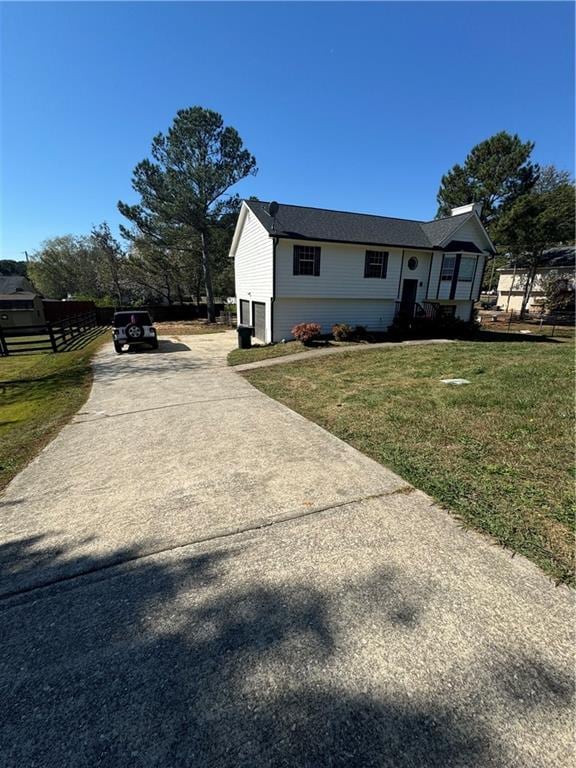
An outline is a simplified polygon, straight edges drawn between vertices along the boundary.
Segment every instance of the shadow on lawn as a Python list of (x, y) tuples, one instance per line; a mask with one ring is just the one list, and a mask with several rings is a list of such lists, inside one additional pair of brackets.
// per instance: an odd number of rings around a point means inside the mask
[[(417, 703), (387, 695), (377, 679), (374, 692), (360, 692), (353, 677), (334, 666), (344, 651), (339, 645), (335, 622), (343, 594), (327, 594), (302, 584), (283, 585), (238, 579), (239, 558), (249, 545), (222, 548), (200, 554), (142, 558), (118, 570), (110, 570), (111, 558), (81, 557), (37, 538), (11, 543), (0, 565), (3, 576), (24, 577), (33, 569), (40, 579), (53, 581), (65, 564), (69, 573), (92, 573), (47, 589), (24, 592), (0, 605), (3, 651), (0, 664), (5, 714), (1, 725), (6, 765), (29, 766), (184, 766), (225, 768), (282, 766), (296, 768), (328, 766), (410, 768), (494, 765), (494, 749), (476, 712), (458, 713), (452, 704)], [(371, 622), (381, 624), (383, 637), (396, 625), (403, 633), (415, 630), (426, 602), (398, 604), (399, 576), (390, 568), (350, 596), (369, 605)], [(542, 675), (543, 696), (549, 696), (555, 674)], [(135, 549), (112, 555), (117, 558), (138, 556)]]

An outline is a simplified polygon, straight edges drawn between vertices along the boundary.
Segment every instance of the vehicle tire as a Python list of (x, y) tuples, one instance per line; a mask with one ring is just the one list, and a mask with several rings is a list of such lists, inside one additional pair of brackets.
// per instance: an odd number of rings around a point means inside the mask
[(125, 331), (126, 338), (128, 343), (133, 342), (142, 341), (144, 334), (144, 329), (140, 326), (136, 324), (131, 323), (126, 326)]
[(123, 352), (123, 346), (120, 342), (114, 341), (114, 348), (116, 353), (118, 354), (122, 354)]
[(159, 342), (157, 336), (151, 343), (151, 348), (155, 350), (157, 350), (159, 346)]

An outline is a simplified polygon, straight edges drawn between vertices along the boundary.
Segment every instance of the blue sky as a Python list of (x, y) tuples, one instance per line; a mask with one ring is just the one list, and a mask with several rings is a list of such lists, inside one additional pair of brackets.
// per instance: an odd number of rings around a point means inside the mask
[(92, 225), (106, 219), (115, 230), (121, 218), (116, 209), (117, 200), (137, 201), (129, 183), (134, 165), (147, 155), (153, 134), (167, 129), (177, 109), (197, 104), (217, 110), (237, 129), (257, 159), (260, 173), (236, 186), (239, 194), (293, 203), (411, 218), (433, 218), (440, 176), (479, 141), (502, 129), (536, 141), (535, 160), (574, 169), (574, 6), (570, 3), (404, 3), (173, 3), (4, 3), (1, 8), (2, 138), (2, 258), (21, 258), (24, 250), (33, 251), (47, 236), (88, 233)]

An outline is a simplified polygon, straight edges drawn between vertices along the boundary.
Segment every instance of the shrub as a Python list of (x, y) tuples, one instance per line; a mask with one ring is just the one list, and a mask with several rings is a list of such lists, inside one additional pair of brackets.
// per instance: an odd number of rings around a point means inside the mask
[(354, 337), (358, 339), (364, 339), (368, 337), (368, 331), (366, 327), (361, 325), (357, 325), (354, 329)]
[(354, 331), (352, 327), (345, 323), (338, 323), (332, 326), (332, 335), (336, 341), (347, 341), (352, 339), (354, 335)]
[(291, 330), (292, 335), (299, 341), (304, 344), (308, 344), (313, 340), (319, 337), (321, 333), (321, 326), (317, 323), (301, 323), (294, 326)]

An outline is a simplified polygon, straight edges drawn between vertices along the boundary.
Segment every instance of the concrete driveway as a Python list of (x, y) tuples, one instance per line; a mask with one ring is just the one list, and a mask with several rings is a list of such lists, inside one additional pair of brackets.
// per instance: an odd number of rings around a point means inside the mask
[(224, 363), (235, 336), (228, 333), (163, 341), (159, 352), (115, 356), (108, 347), (96, 360), (94, 391), (80, 414), (0, 497), (0, 701), (0, 764), (10, 766), (188, 766), (192, 767), (337, 766), (463, 766), (571, 766), (573, 698), (572, 593), (554, 586), (528, 560), (510, 555), (476, 534), (463, 532), (451, 518), (401, 479), (311, 423), (256, 391)]

